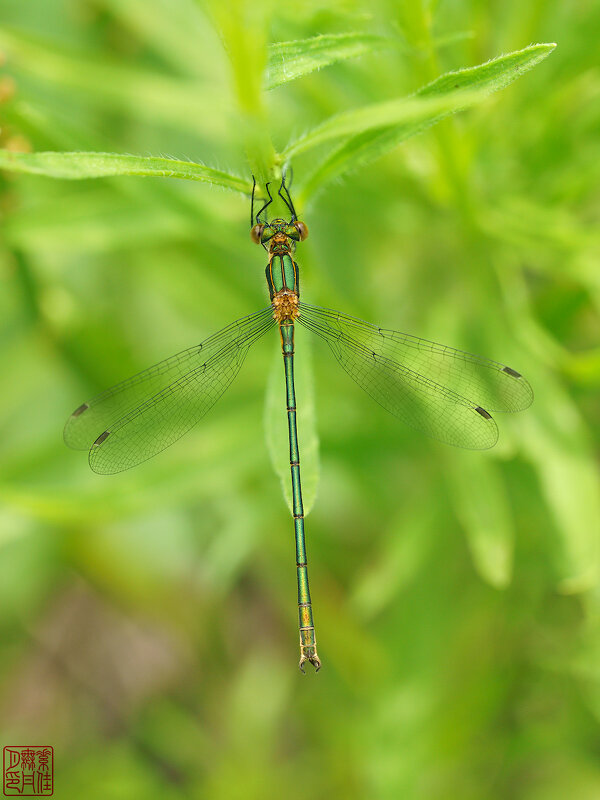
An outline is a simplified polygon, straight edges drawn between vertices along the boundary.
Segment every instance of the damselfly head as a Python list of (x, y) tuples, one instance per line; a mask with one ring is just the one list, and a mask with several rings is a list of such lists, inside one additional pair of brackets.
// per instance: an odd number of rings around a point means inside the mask
[[(253, 175), (253, 183), (251, 203), (251, 238), (256, 244), (261, 244), (266, 248), (266, 243), (272, 240), (271, 247), (275, 246), (279, 249), (293, 250), (296, 242), (305, 240), (308, 235), (308, 228), (305, 223), (298, 219), (286, 180), (286, 175), (284, 171), (278, 193), (292, 215), (289, 221), (278, 217), (268, 222), (266, 218), (266, 210), (273, 202), (273, 197), (269, 189), (270, 183), (265, 183), (267, 198), (258, 212), (254, 215), (254, 204), (256, 188), (256, 181)], [(261, 216), (265, 215), (261, 222)]]
[(297, 220), (289, 222), (283, 219), (277, 218), (268, 223), (257, 223), (251, 229), (250, 234), (252, 241), (258, 244), (265, 244), (274, 237), (280, 242), (290, 239), (294, 242), (302, 241), (308, 237), (308, 228), (306, 224)]

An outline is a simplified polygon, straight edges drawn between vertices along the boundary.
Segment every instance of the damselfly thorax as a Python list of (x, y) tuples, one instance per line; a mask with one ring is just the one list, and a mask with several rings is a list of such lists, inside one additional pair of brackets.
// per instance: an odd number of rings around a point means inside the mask
[(251, 230), (252, 240), (268, 248), (269, 260), (266, 269), (266, 277), (275, 320), (281, 322), (288, 319), (293, 321), (298, 317), (299, 283), (299, 268), (293, 257), (297, 241), (305, 240), (308, 235), (308, 228), (302, 221), (294, 220), (289, 222), (282, 219), (275, 219), (268, 223), (257, 223)]

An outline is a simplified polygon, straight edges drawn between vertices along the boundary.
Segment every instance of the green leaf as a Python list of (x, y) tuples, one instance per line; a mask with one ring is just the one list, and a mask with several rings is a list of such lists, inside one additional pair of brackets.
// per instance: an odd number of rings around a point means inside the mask
[[(298, 436), (299, 442), (303, 502), (305, 516), (309, 513), (316, 498), (319, 476), (319, 442), (316, 424), (316, 417), (312, 363), (310, 346), (304, 332), (295, 327), (295, 345), (296, 355), (294, 362)], [(265, 401), (265, 425), (267, 445), (273, 466), (281, 481), (283, 492), (290, 511), (293, 511), (291, 487), (285, 380), (281, 347), (277, 349), (269, 375)]]
[(133, 156), (113, 153), (61, 152), (20, 153), (0, 149), (0, 168), (4, 169), (65, 179), (80, 179), (116, 176), (141, 176), (179, 178), (204, 182), (246, 194), (250, 193), (252, 186), (248, 180), (197, 163), (166, 158)]
[(447, 473), (453, 490), (452, 497), (455, 503), (456, 513), (464, 528), (475, 567), (483, 579), (496, 588), (503, 588), (509, 584), (512, 572), (514, 540), (514, 529), (503, 484), (495, 464), (490, 458), (475, 457), (470, 453), (460, 453), (456, 452), (454, 465)]
[(370, 105), (333, 116), (285, 148), (282, 155), (287, 160), (332, 139), (346, 138), (353, 140), (357, 133), (372, 132), (390, 128), (391, 125), (406, 127), (416, 132), (430, 126), (436, 121), (454, 112), (472, 105), (485, 96), (483, 92), (459, 90), (447, 95), (423, 98), (415, 96)]
[(271, 44), (268, 49), (268, 62), (264, 81), (265, 89), (271, 89), (339, 61), (358, 57), (374, 50), (398, 44), (397, 40), (372, 34), (352, 33), (321, 35), (302, 40), (282, 42)]
[(556, 47), (556, 43), (541, 43), (503, 55), (477, 66), (449, 72), (441, 76), (417, 91), (418, 96), (429, 96), (446, 94), (456, 90), (472, 89), (483, 90), (490, 94), (509, 85), (518, 77), (546, 58)]
[(597, 528), (600, 517), (600, 490), (597, 468), (593, 455), (561, 451), (557, 448), (553, 456), (560, 455), (560, 461), (554, 456), (538, 467), (547, 501), (561, 533), (563, 551), (561, 569), (563, 576), (558, 588), (565, 593), (578, 593), (596, 586), (600, 572), (600, 555), (598, 543)]
[(600, 517), (600, 484), (597, 461), (592, 444), (592, 435), (579, 408), (574, 404), (570, 396), (554, 375), (543, 371), (532, 363), (526, 367), (534, 385), (543, 386), (543, 390), (537, 393), (535, 411), (526, 421), (518, 420), (522, 427), (521, 435), (525, 451), (535, 467), (547, 508), (553, 518), (558, 536), (550, 529), (547, 540), (555, 545), (555, 563), (560, 576), (559, 589), (566, 593), (584, 592), (597, 586), (600, 573), (600, 543), (598, 535), (598, 521)]
[(375, 105), (340, 115), (331, 119), (290, 145), (284, 153), (288, 158), (328, 139), (345, 136), (347, 140), (324, 159), (307, 181), (304, 188), (305, 197), (312, 194), (325, 183), (347, 172), (365, 164), (388, 152), (410, 137), (425, 130), (446, 117), (481, 101), (489, 94), (505, 87), (552, 52), (556, 43), (531, 45), (527, 48), (504, 55), (478, 66), (444, 74), (408, 98)]
[[(400, 48), (406, 50), (406, 44), (399, 38), (352, 32), (339, 34), (325, 34), (301, 40), (281, 42), (269, 45), (267, 67), (264, 79), (264, 88), (269, 90), (341, 61), (359, 57), (373, 51), (379, 51), (383, 48)], [(434, 46), (441, 48), (473, 36), (473, 31), (460, 31), (434, 40)]]

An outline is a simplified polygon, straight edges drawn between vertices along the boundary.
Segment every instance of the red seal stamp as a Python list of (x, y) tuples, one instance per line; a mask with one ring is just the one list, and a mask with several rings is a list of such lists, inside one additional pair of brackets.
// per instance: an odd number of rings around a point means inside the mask
[(4, 746), (3, 751), (3, 790), (5, 796), (51, 796), (53, 792), (54, 764), (54, 752), (52, 746), (29, 746)]

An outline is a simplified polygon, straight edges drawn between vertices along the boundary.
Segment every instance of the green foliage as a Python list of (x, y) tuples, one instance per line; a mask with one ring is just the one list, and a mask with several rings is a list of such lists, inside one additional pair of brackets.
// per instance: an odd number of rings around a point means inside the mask
[(359, 33), (339, 34), (319, 35), (306, 40), (272, 43), (268, 49), (268, 61), (265, 79), (265, 89), (272, 89), (327, 66), (346, 59), (355, 58), (373, 51), (377, 48), (396, 45), (393, 39), (385, 37)]
[(194, 163), (165, 158), (143, 157), (110, 153), (17, 153), (6, 151), (0, 151), (0, 168), (57, 178), (72, 179), (99, 178), (113, 176), (138, 176), (180, 178), (204, 182), (241, 192), (250, 193), (252, 187), (249, 181), (209, 167)]
[(492, 60), (479, 66), (447, 73), (421, 88), (411, 97), (370, 106), (336, 116), (288, 147), (284, 154), (288, 158), (327, 139), (342, 137), (346, 139), (315, 168), (305, 188), (305, 195), (309, 196), (331, 180), (368, 163), (390, 151), (404, 140), (424, 130), (448, 116), (484, 100), (487, 94), (506, 87), (521, 74), (538, 63), (554, 49), (555, 44), (539, 44)]
[[(96, 0), (92, 3), (32, 1), (2, 4), (1, 69), (0, 418), (0, 616), (3, 743), (41, 741), (55, 745), (57, 797), (266, 798), (332, 797), (384, 800), (549, 800), (600, 797), (597, 745), (600, 724), (599, 487), (600, 377), (597, 208), (600, 177), (597, 48), (600, 14), (597, 4), (373, 2), (288, 5), (265, 0)], [(509, 363), (528, 377), (537, 396), (527, 413), (499, 419), (500, 441), (489, 453), (456, 452), (406, 430), (355, 387), (322, 346), (297, 336), (299, 431), (306, 501), (319, 489), (307, 525), (307, 549), (322, 671), (316, 676), (298, 676), (293, 526), (271, 463), (285, 480), (287, 452), (281, 358), (268, 336), (251, 350), (232, 387), (195, 430), (146, 465), (112, 478), (98, 476), (60, 440), (65, 417), (85, 398), (266, 305), (263, 252), (248, 240), (250, 178), (276, 180), (288, 159), (295, 170), (292, 193), (311, 234), (298, 248), (303, 299)]]
[[(265, 167), (263, 158), (256, 171), (261, 175), (272, 173), (275, 162), (289, 162), (295, 156), (330, 140), (343, 142), (311, 176), (310, 187), (314, 192), (327, 181), (380, 156), (404, 140), (422, 131), (451, 114), (480, 102), (489, 93), (505, 87), (548, 55), (554, 48), (555, 44), (543, 44), (505, 55), (473, 68), (450, 72), (417, 91), (413, 97), (371, 105), (336, 115), (287, 146), (280, 155), (273, 153), (273, 165)], [(248, 184), (223, 172), (194, 164), (171, 160), (98, 153), (76, 153), (21, 155), (0, 152), (0, 166), (59, 178), (100, 177), (111, 175), (141, 175), (197, 179), (247, 192)], [(271, 48), (267, 83), (270, 87), (286, 82), (338, 60), (360, 55), (378, 44), (376, 37), (354, 35), (350, 37), (323, 37), (278, 45), (275, 51)], [(246, 107), (253, 108), (253, 104), (247, 104), (247, 96), (258, 92), (248, 82), (247, 69), (242, 65), (239, 91)], [(248, 152), (254, 152), (257, 129), (249, 130)], [(235, 53), (241, 45), (237, 39), (230, 46)], [(241, 29), (234, 25), (234, 34)], [(289, 52), (289, 70), (286, 59)]]

